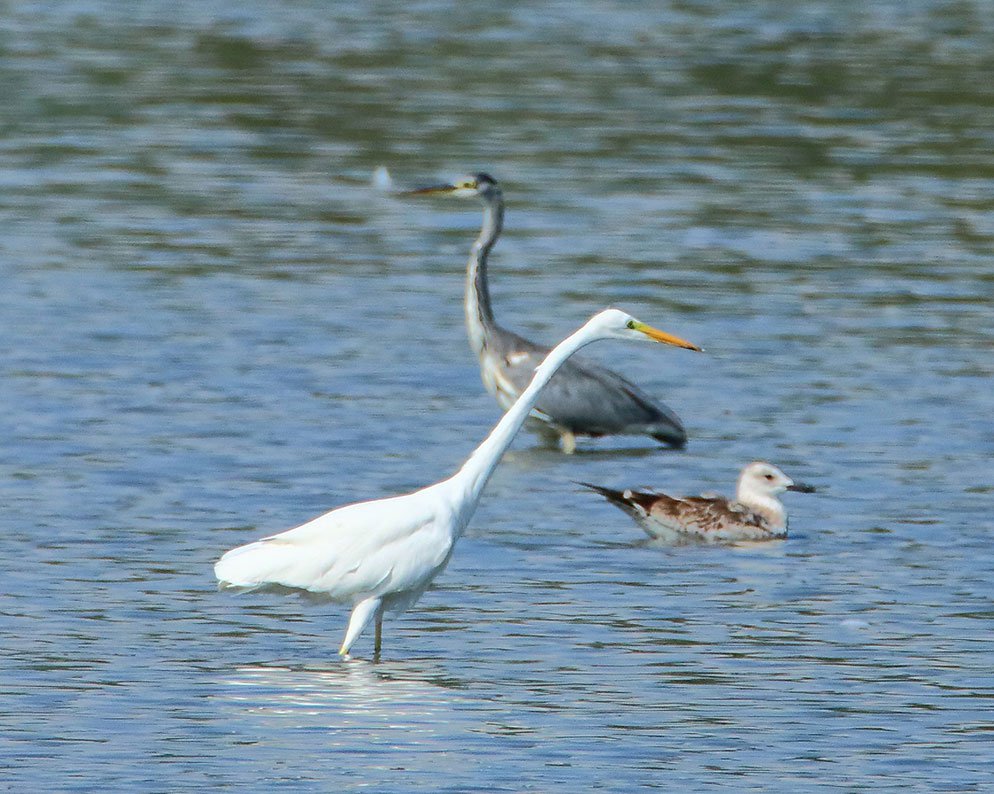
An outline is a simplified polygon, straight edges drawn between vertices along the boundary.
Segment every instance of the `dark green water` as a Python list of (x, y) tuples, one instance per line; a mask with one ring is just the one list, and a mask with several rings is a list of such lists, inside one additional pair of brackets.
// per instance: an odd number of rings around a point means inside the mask
[[(994, 14), (984, 2), (818, 3), (427, 3), (8, 3), (0, 31), (0, 361), (3, 367), (0, 547), (0, 786), (12, 791), (619, 791), (988, 791), (994, 784), (991, 758), (994, 376)], [(384, 662), (337, 661), (344, 610), (263, 594), (237, 598), (215, 592), (211, 564), (224, 549), (293, 525), (341, 503), (405, 491), (448, 475), (497, 421), (462, 332), (462, 269), (480, 214), (474, 203), (402, 200), (369, 188), (379, 164), (408, 186), (485, 168), (503, 182), (510, 209), (492, 267), (497, 315), (509, 327), (551, 343), (609, 303), (707, 347), (706, 356), (607, 342), (591, 350), (679, 411), (692, 437), (685, 452), (659, 451), (632, 440), (592, 443), (566, 459), (524, 433), (498, 473), (449, 567), (414, 610), (387, 624)], [(762, 457), (821, 487), (814, 496), (789, 495), (793, 534), (787, 542), (747, 548), (669, 548), (648, 543), (624, 516), (573, 485), (578, 480), (688, 492), (730, 489), (741, 464)]]

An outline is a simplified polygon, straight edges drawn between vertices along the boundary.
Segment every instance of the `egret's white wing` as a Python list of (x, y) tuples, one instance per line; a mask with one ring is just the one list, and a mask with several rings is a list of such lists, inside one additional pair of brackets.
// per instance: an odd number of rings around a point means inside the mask
[(437, 567), (447, 559), (452, 543), (451, 535), (438, 520), (439, 500), (430, 498), (423, 490), (412, 494), (343, 506), (297, 527), (229, 551), (215, 564), (215, 573), (221, 582), (236, 587), (256, 587), (272, 584), (324, 593), (335, 599), (349, 600), (362, 593), (374, 593), (390, 582), (390, 590), (397, 590), (396, 583), (410, 581), (417, 571)]
[(447, 525), (433, 519), (421, 524), (418, 528), (383, 545), (370, 550), (351, 564), (347, 561), (337, 561), (313, 589), (334, 594), (339, 598), (353, 599), (356, 594), (398, 594), (413, 591), (420, 593), (430, 581), (447, 563), (454, 544), (454, 538)]

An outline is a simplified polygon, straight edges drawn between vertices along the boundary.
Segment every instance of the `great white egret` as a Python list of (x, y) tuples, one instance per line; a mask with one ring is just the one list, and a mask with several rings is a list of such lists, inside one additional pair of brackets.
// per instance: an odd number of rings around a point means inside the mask
[[(594, 437), (617, 434), (647, 435), (673, 447), (684, 447), (687, 437), (681, 422), (672, 410), (651, 398), (621, 375), (593, 363), (574, 359), (564, 365), (550, 382), (535, 405), (533, 416), (558, 438), (563, 452), (570, 453), (575, 450), (577, 435)], [(406, 191), (404, 195), (448, 194), (481, 198), (484, 205), (483, 223), (468, 260), (464, 304), (469, 343), (479, 360), (484, 386), (506, 410), (528, 386), (535, 369), (550, 349), (537, 345), (496, 323), (491, 305), (487, 273), (488, 256), (502, 229), (504, 212), (503, 193), (492, 176), (481, 173), (451, 183)]]
[(475, 511), (484, 486), (551, 377), (575, 351), (596, 340), (611, 338), (652, 340), (696, 351), (695, 345), (654, 328), (615, 308), (600, 312), (554, 348), (536, 370), (531, 382), (479, 447), (452, 477), (406, 495), (351, 504), (334, 510), (288, 531), (230, 550), (215, 564), (214, 571), (222, 587), (253, 589), (269, 585), (321, 594), (335, 601), (352, 603), (351, 615), (339, 653), (346, 656), (370, 620), (376, 621), (375, 655), (380, 654), (383, 611), (400, 611), (414, 604), (437, 574), (445, 568), (456, 542)]
[(734, 500), (712, 495), (678, 498), (659, 493), (648, 493), (629, 490), (620, 491), (586, 483), (580, 484), (595, 491), (626, 512), (652, 537), (673, 540), (689, 539), (717, 542), (782, 538), (787, 535), (787, 513), (777, 495), (785, 491), (814, 492), (814, 487), (793, 481), (778, 468), (768, 463), (757, 461), (746, 465), (740, 473)]

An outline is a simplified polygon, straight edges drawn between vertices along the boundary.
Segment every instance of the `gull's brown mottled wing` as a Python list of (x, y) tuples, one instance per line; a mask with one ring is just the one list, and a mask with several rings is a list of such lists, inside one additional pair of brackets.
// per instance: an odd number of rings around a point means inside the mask
[(719, 497), (698, 497), (676, 498), (659, 495), (649, 510), (648, 522), (671, 532), (716, 538), (726, 535), (762, 535), (770, 532), (770, 528), (764, 519), (741, 504)]
[(739, 503), (717, 496), (675, 498), (665, 494), (616, 490), (581, 482), (580, 484), (600, 494), (628, 514), (652, 537), (674, 540), (691, 539), (710, 541), (754, 540), (769, 538), (783, 533), (774, 532), (763, 517)]

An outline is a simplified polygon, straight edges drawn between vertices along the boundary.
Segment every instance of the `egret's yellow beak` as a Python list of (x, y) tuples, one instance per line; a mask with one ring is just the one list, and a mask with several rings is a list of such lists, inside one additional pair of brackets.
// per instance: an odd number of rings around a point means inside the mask
[(629, 327), (644, 334), (655, 341), (699, 352), (703, 352), (701, 348), (689, 342), (648, 325), (638, 321), (630, 321)]

